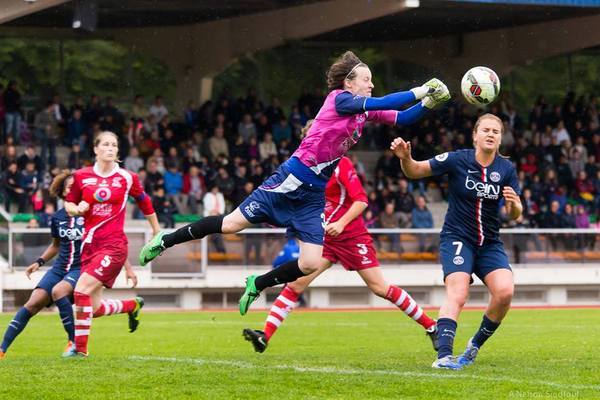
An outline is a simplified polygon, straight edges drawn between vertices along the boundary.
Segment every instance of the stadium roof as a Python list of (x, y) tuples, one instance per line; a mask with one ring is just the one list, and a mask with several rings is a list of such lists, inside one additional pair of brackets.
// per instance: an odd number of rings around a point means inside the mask
[[(597, 0), (413, 0), (409, 1), (415, 8), (362, 23), (317, 36), (311, 39), (331, 41), (397, 40), (438, 36), (507, 27), (600, 13)], [(103, 0), (99, 1), (83, 0), (97, 7), (98, 29), (186, 25), (230, 18), (313, 3), (317, 0), (167, 0)], [(37, 27), (70, 28), (77, 1), (69, 1), (63, 4), (25, 16), (3, 24), (7, 27)], [(369, 1), (365, 0), (365, 7), (369, 7)]]
[[(439, 37), (451, 34), (465, 33), (517, 26), (562, 19), (600, 14), (599, 2), (595, 0), (596, 7), (590, 8), (584, 8), (580, 6), (557, 6), (558, 0), (545, 2), (555, 5), (542, 5), (536, 0), (491, 1), (481, 0), (420, 0), (420, 6), (403, 12), (362, 23), (317, 36), (315, 40), (336, 41), (352, 41), (368, 39), (374, 41), (403, 40), (430, 37)], [(504, 4), (517, 2), (530, 4)], [(572, 3), (575, 1), (563, 0), (564, 3)]]

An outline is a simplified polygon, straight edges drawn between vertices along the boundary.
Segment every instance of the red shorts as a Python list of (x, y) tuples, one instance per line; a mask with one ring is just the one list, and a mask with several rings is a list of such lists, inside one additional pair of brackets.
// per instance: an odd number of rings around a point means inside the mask
[(106, 288), (111, 288), (120, 272), (127, 258), (128, 252), (127, 243), (119, 244), (113, 243), (109, 244), (101, 243), (84, 243), (81, 255), (81, 273), (86, 273), (98, 279)]
[(340, 239), (339, 237), (334, 240), (327, 236), (325, 238), (323, 252), (322, 256), (333, 263), (340, 263), (347, 271), (357, 271), (380, 266), (376, 255), (376, 251), (373, 244), (373, 238), (366, 232), (356, 236)]

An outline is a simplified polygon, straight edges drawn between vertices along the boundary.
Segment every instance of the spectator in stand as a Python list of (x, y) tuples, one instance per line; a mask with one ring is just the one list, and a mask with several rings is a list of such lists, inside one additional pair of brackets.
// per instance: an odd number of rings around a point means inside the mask
[(222, 154), (227, 157), (229, 157), (229, 147), (227, 141), (224, 137), (224, 129), (221, 125), (214, 128), (213, 136), (208, 140), (209, 152), (210, 158), (214, 161), (218, 155)]
[(12, 145), (5, 145), (4, 148), (4, 153), (0, 159), (0, 172), (5, 171), (8, 167), (10, 163), (14, 162), (18, 164), (17, 159), (18, 161), (17, 154), (17, 150), (16, 146)]
[(98, 96), (93, 93), (90, 97), (90, 101), (88, 104), (84, 113), (84, 119), (89, 127), (99, 122), (102, 116), (102, 107)]
[(273, 138), (274, 142), (278, 145), (284, 140), (288, 140), (288, 141), (292, 139), (292, 130), (290, 126), (286, 117), (282, 115), (279, 120), (278, 123), (273, 125)]
[(224, 195), (225, 199), (232, 200), (235, 189), (235, 182), (233, 178), (229, 174), (225, 167), (220, 167), (217, 171), (217, 175), (215, 179), (214, 184), (218, 187), (220, 192)]
[(159, 136), (161, 137), (159, 141), (160, 147), (162, 151), (164, 154), (168, 154), (170, 148), (173, 147), (176, 141), (175, 137), (174, 132), (171, 128), (166, 128), (162, 134), (159, 131)]
[(165, 158), (165, 164), (167, 165), (171, 165), (176, 167), (176, 169), (181, 170), (182, 166), (182, 164), (177, 147), (173, 146), (170, 146), (167, 151), (167, 155)]
[(204, 177), (200, 173), (200, 169), (193, 164), (183, 178), (183, 187), (182, 191), (187, 197), (190, 214), (200, 214), (199, 205), (201, 205), (203, 197), (206, 191), (206, 187)]
[(169, 113), (166, 107), (164, 106), (163, 101), (163, 97), (159, 95), (157, 95), (152, 106), (150, 106), (149, 110), (149, 114), (153, 115), (155, 117), (156, 121), (162, 121), (165, 116), (169, 115)]
[(34, 122), (35, 130), (35, 135), (37, 142), (41, 147), (41, 157), (44, 167), (48, 165), (52, 166), (56, 165), (56, 147), (58, 143), (58, 126), (54, 111), (54, 106), (52, 102), (48, 101), (45, 108), (36, 114)]
[(36, 147), (30, 144), (25, 149), (24, 154), (18, 157), (17, 162), (19, 170), (25, 169), (27, 162), (33, 162), (37, 171), (42, 171), (45, 166), (42, 161), (41, 157), (36, 154)]
[(124, 163), (124, 167), (128, 170), (136, 173), (144, 167), (144, 163), (143, 159), (139, 155), (139, 151), (137, 147), (131, 147), (129, 151), (129, 155), (125, 158)]
[[(213, 184), (209, 189), (210, 191), (206, 193), (203, 199), (204, 217), (221, 215), (225, 213), (225, 200), (223, 194), (219, 190), (218, 186)], [(218, 253), (225, 253), (225, 248), (222, 236), (221, 234), (210, 235), (210, 239)]]
[(230, 157), (233, 158), (239, 157), (242, 158), (246, 158), (248, 155), (248, 145), (246, 144), (242, 135), (238, 134), (235, 138), (233, 145), (230, 148)]
[(14, 203), (18, 204), (18, 212), (21, 213), (25, 212), (27, 197), (24, 190), (21, 186), (19, 180), (20, 173), (19, 173), (16, 161), (11, 161), (2, 173), (2, 187), (4, 194), (4, 206), (7, 211), (10, 212), (10, 205)]
[(199, 116), (195, 102), (193, 100), (189, 100), (186, 107), (184, 111), (184, 118), (186, 127), (190, 130), (195, 130), (198, 126), (198, 120)]
[(6, 110), (4, 100), (4, 95), (5, 89), (4, 85), (0, 82), (0, 135), (1, 141), (0, 139), (0, 144), (4, 144), (6, 143), (6, 139), (4, 135), (5, 127), (5, 120)]
[(271, 132), (272, 128), (271, 123), (270, 125), (269, 118), (264, 114), (260, 114), (258, 117), (257, 124), (256, 122), (257, 139), (261, 139), (263, 138), (265, 133), (267, 132)]
[(72, 114), (68, 121), (67, 126), (67, 133), (66, 144), (70, 146), (75, 142), (79, 142), (81, 137), (86, 131), (86, 126), (85, 122), (82, 117), (82, 111), (79, 109), (74, 109)]
[(44, 211), (39, 214), (38, 217), (39, 224), (41, 228), (47, 228), (51, 226), (51, 219), (54, 214), (56, 209), (54, 203), (52, 202), (47, 202), (44, 206)]
[[(424, 196), (417, 196), (416, 199), (415, 206), (412, 211), (412, 228), (422, 229), (425, 228), (433, 228), (433, 217), (430, 211), (426, 205), (426, 201)], [(432, 246), (426, 246), (426, 242), (429, 238), (430, 234), (418, 234), (419, 242), (419, 252), (432, 251)]]
[(168, 167), (164, 174), (164, 186), (166, 197), (175, 208), (175, 213), (183, 213), (185, 205), (187, 202), (186, 196), (182, 193), (183, 185), (183, 176), (176, 166), (178, 165), (167, 164)]
[(13, 143), (18, 144), (20, 143), (20, 133), (22, 116), (21, 103), (21, 95), (18, 89), (17, 81), (9, 81), (7, 88), (3, 93), (3, 100), (5, 112), (4, 119), (5, 124), (4, 129), (4, 142), (5, 144), (9, 136), (13, 138)]
[(557, 142), (560, 146), (561, 145), (566, 141), (571, 142), (571, 139), (569, 133), (565, 127), (565, 124), (563, 120), (560, 120), (556, 126), (556, 128), (552, 130), (552, 136), (557, 138)]
[[(398, 222), (398, 219), (394, 211), (394, 203), (390, 202), (385, 205), (384, 211), (380, 214), (379, 219), (379, 224), (381, 228), (390, 229), (399, 228), (400, 226)], [(399, 253), (404, 252), (400, 243), (400, 235), (397, 233), (387, 233), (386, 235), (390, 241), (390, 251)]]
[(154, 193), (152, 197), (152, 201), (154, 209), (157, 215), (159, 222), (163, 224), (165, 228), (175, 228), (174, 214), (177, 212), (174, 206), (165, 195), (165, 190), (160, 186)]
[(28, 161), (26, 165), (25, 170), (20, 171), (18, 179), (18, 185), (22, 188), (24, 192), (24, 196), (23, 200), (26, 202), (26, 206), (31, 205), (31, 197), (35, 192), (38, 188), (38, 171), (35, 170), (35, 163), (32, 161)]
[[(575, 227), (579, 229), (588, 229), (591, 227), (590, 220), (590, 215), (588, 214), (584, 205), (580, 204), (576, 206)], [(578, 248), (586, 248), (593, 249), (595, 241), (595, 234), (582, 234), (578, 236)]]
[(158, 169), (158, 165), (156, 161), (149, 160), (147, 164), (145, 185), (144, 188), (146, 193), (153, 193), (164, 186), (164, 178), (162, 174)]
[(408, 182), (404, 177), (398, 181), (398, 188), (397, 192), (395, 196), (395, 208), (394, 210), (397, 214), (399, 226), (401, 228), (406, 228), (410, 227), (412, 215), (411, 214), (415, 206), (415, 201), (413, 196), (408, 190)]
[(163, 154), (161, 148), (157, 148), (153, 150), (152, 156), (149, 157), (146, 163), (148, 169), (148, 165), (152, 162), (156, 163), (157, 167), (157, 169), (162, 175), (166, 171), (165, 162)]
[(273, 155), (277, 156), (277, 148), (274, 141), (271, 133), (266, 131), (263, 141), (259, 145), (259, 150), (260, 158), (261, 162), (268, 159)]
[(248, 145), (248, 157), (251, 159), (258, 159), (259, 157), (259, 147), (257, 143), (257, 138), (253, 136), (252, 136)]
[[(560, 214), (560, 203), (556, 200), (551, 202), (550, 209), (544, 214), (542, 219), (540, 220), (540, 224), (542, 228), (564, 228), (564, 220)], [(559, 241), (557, 236), (553, 234), (548, 235), (552, 250), (557, 250)]]
[(396, 178), (400, 176), (400, 164), (398, 160), (389, 149), (386, 149), (384, 153), (378, 160), (375, 169), (375, 174), (382, 173), (383, 176), (392, 178)]
[(594, 192), (595, 190), (593, 182), (587, 177), (587, 173), (583, 170), (577, 174), (577, 178), (575, 182), (575, 190), (577, 198), (589, 207), (594, 203)]
[(69, 155), (68, 162), (68, 168), (74, 170), (82, 168), (83, 164), (83, 156), (81, 152), (81, 148), (78, 142), (74, 142), (71, 147), (71, 151)]
[(137, 121), (141, 121), (146, 120), (149, 114), (148, 110), (144, 103), (144, 100), (142, 95), (139, 94), (135, 96), (131, 112), (131, 117)]
[[(572, 205), (568, 203), (564, 206), (564, 211), (562, 215), (563, 221), (563, 227), (567, 229), (572, 229), (576, 228), (576, 216)], [(570, 233), (563, 235), (563, 242), (567, 250), (572, 250), (576, 249), (581, 248), (583, 241), (582, 243), (581, 236)]]
[(44, 207), (44, 195), (42, 190), (38, 185), (38, 189), (31, 195), (30, 200), (32, 205), (33, 213), (37, 215), (39, 215), (42, 211)]
[(238, 126), (237, 133), (241, 136), (244, 143), (249, 143), (250, 137), (258, 135), (257, 134), (256, 126), (253, 121), (250, 112), (243, 115), (242, 121), (239, 122)]

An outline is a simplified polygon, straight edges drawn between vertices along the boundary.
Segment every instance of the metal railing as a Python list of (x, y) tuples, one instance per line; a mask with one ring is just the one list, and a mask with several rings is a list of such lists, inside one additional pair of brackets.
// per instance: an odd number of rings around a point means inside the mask
[[(285, 229), (247, 229), (237, 234), (227, 235), (213, 235), (200, 241), (189, 242), (169, 249), (166, 254), (158, 258), (149, 266), (152, 276), (157, 278), (180, 277), (201, 278), (209, 268), (241, 267), (246, 268), (268, 268), (285, 243)], [(503, 229), (501, 235), (511, 263), (522, 266), (553, 263), (600, 264), (600, 230), (590, 229)], [(400, 264), (438, 264), (439, 240), (439, 229), (370, 229), (381, 265)], [(24, 268), (36, 260), (51, 241), (50, 229), (7, 228), (7, 243), (0, 246), (7, 248), (9, 268)], [(129, 241), (129, 261), (134, 266), (139, 266), (138, 255), (141, 248), (151, 237), (151, 230), (144, 228), (125, 228)]]

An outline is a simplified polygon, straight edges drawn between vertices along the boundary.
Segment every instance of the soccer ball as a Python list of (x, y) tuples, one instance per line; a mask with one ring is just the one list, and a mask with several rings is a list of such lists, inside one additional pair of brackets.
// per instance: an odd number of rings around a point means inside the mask
[(466, 72), (461, 81), (461, 90), (464, 97), (469, 103), (478, 106), (484, 106), (493, 102), (497, 97), (500, 91), (500, 81), (497, 75), (492, 69), (481, 66), (471, 68), (471, 69)]

